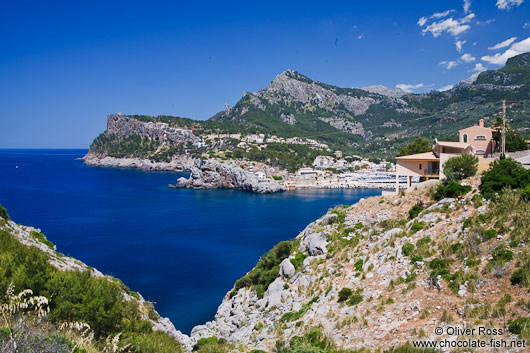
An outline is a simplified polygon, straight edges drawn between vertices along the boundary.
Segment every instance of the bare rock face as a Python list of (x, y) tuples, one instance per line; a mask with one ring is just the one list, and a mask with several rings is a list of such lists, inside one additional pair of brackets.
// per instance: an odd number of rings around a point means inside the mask
[(176, 187), (183, 188), (206, 189), (228, 188), (259, 193), (273, 193), (283, 191), (286, 189), (275, 181), (269, 180), (260, 180), (253, 174), (245, 171), (241, 168), (213, 161), (196, 161), (195, 165), (190, 169), (190, 178), (179, 178)]
[(166, 123), (156, 122), (145, 122), (126, 116), (115, 114), (110, 114), (107, 118), (107, 130), (108, 134), (122, 138), (128, 137), (133, 135), (137, 135), (143, 138), (159, 141), (163, 141), (174, 145), (190, 141), (191, 143), (199, 139), (194, 136), (191, 130), (179, 128), (171, 127)]

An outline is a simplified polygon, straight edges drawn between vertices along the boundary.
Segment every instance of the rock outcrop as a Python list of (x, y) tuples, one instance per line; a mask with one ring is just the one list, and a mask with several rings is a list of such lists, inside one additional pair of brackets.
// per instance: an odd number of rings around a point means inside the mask
[(86, 165), (98, 167), (129, 168), (133, 168), (148, 171), (186, 171), (191, 169), (194, 164), (194, 160), (192, 157), (185, 155), (179, 155), (174, 157), (170, 162), (154, 161), (148, 159), (132, 158), (118, 158), (107, 156), (99, 156), (90, 152), (82, 158), (83, 161)]
[(208, 189), (228, 188), (259, 193), (273, 193), (283, 191), (286, 189), (275, 181), (266, 179), (261, 181), (257, 176), (238, 167), (225, 164), (214, 161), (196, 161), (194, 166), (191, 168), (190, 175), (187, 179), (183, 177), (178, 179), (176, 187), (181, 188)]

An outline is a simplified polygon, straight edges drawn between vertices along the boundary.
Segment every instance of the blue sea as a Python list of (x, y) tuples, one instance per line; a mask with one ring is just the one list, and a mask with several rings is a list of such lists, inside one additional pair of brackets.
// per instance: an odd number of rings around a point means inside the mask
[(201, 190), (171, 189), (166, 186), (187, 173), (171, 172), (144, 172), (136, 170), (87, 167), (75, 159), (84, 155), (88, 150), (0, 150), (0, 204), (4, 205), (17, 223), (38, 227), (58, 247), (58, 251), (77, 258), (107, 274), (118, 277), (128, 286), (153, 302), (161, 315), (169, 317), (178, 329), (188, 334), (193, 326), (212, 320), (217, 308), (226, 292), (230, 290), (234, 282), (252, 268), (263, 254), (280, 241), (293, 238), (308, 224), (336, 205), (352, 204), (363, 198), (381, 194), (379, 190), (320, 190), (294, 191), (268, 195), (261, 195), (232, 190)]

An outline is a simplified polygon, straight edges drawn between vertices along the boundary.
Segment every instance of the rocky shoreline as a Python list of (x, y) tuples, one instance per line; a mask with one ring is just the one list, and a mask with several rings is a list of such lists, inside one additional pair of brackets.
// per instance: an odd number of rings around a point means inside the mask
[(148, 159), (132, 158), (118, 158), (107, 156), (99, 156), (89, 152), (89, 153), (82, 158), (83, 163), (89, 166), (98, 167), (125, 168), (133, 168), (148, 171), (189, 171), (194, 164), (194, 159), (187, 156), (181, 156), (174, 158), (169, 162), (153, 161)]
[(186, 179), (182, 177), (178, 179), (177, 184), (173, 187), (180, 188), (207, 189), (229, 188), (258, 193), (273, 193), (285, 191), (285, 187), (274, 181), (266, 179), (261, 180), (253, 174), (245, 171), (241, 168), (213, 161), (196, 161), (194, 166), (190, 169), (190, 177)]
[(285, 191), (285, 187), (275, 181), (269, 180), (260, 180), (255, 175), (240, 168), (211, 160), (207, 161), (201, 161), (184, 155), (174, 158), (169, 162), (159, 162), (146, 159), (132, 158), (118, 158), (106, 156), (99, 156), (89, 153), (80, 159), (87, 165), (97, 167), (128, 168), (134, 168), (146, 171), (190, 171), (190, 176), (188, 179), (184, 178), (179, 178), (176, 185), (169, 184), (169, 187), (201, 189), (218, 189), (222, 188), (239, 190), (260, 193), (273, 193)]

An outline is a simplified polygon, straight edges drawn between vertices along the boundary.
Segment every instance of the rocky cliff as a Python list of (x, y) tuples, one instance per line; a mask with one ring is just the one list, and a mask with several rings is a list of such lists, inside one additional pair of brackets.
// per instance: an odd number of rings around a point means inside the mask
[(283, 191), (286, 189), (275, 181), (267, 179), (263, 180), (259, 180), (254, 174), (246, 171), (238, 167), (225, 164), (214, 161), (196, 161), (194, 165), (191, 169), (189, 178), (179, 178), (175, 187), (180, 188), (209, 189), (227, 188), (253, 192), (258, 193), (273, 193)]
[[(238, 282), (223, 300), (213, 321), (195, 327), (191, 333), (192, 341), (213, 336), (223, 338), (234, 344), (270, 352), (317, 328), (338, 347), (354, 349), (380, 349), (400, 346), (413, 341), (438, 341), (442, 339), (453, 341), (469, 337), (448, 334), (453, 327), (488, 327), (502, 330), (502, 339), (508, 341), (521, 339), (507, 328), (508, 322), (529, 316), (528, 290), (517, 283), (516, 269), (528, 260), (528, 246), (530, 207), (529, 202), (518, 202), (515, 193), (508, 194), (496, 203), (486, 201), (476, 192), (478, 180), (467, 181), (475, 190), (460, 199), (445, 199), (430, 203), (430, 191), (416, 191), (404, 196), (385, 196), (366, 199), (350, 207), (339, 207), (309, 225), (291, 241), (282, 243), (262, 257), (257, 266)], [(415, 206), (420, 207), (418, 215), (408, 213)], [(520, 347), (509, 352), (523, 352), (526, 348)], [(438, 334), (436, 327), (441, 327), (444, 333)], [(487, 341), (491, 336), (477, 338)]]

